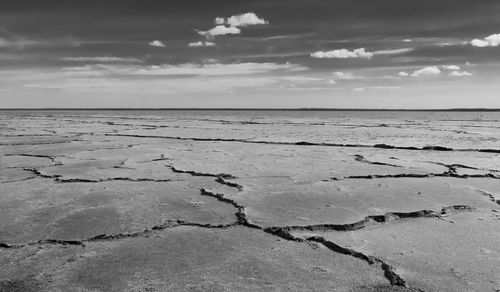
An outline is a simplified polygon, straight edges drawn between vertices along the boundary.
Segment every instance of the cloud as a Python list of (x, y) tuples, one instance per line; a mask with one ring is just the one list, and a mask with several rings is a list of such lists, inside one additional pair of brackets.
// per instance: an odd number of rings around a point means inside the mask
[(223, 25), (225, 23), (225, 19), (222, 17), (216, 17), (215, 21), (214, 21), (216, 25)]
[(233, 27), (247, 26), (254, 25), (261, 25), (270, 23), (262, 18), (259, 18), (256, 14), (252, 12), (242, 14), (230, 16), (226, 21), (227, 24)]
[(452, 71), (450, 74), (450, 76), (455, 77), (467, 77), (472, 76), (472, 73), (471, 73), (467, 71)]
[(272, 63), (243, 63), (223, 64), (219, 63), (211, 64), (200, 64), (188, 63), (176, 65), (169, 65), (169, 64), (149, 66), (138, 66), (135, 68), (116, 68), (111, 71), (118, 72), (123, 72), (124, 74), (158, 76), (166, 75), (187, 76), (214, 76), (237, 75), (263, 74), (277, 71), (284, 72), (296, 72), (305, 70), (306, 68), (302, 66), (288, 63), (284, 64)]
[(471, 45), (477, 47), (496, 47), (500, 45), (500, 34), (494, 34), (482, 39), (475, 39), (470, 42)]
[(165, 47), (165, 44), (162, 42), (158, 40), (153, 40), (155, 41), (151, 41), (149, 44), (150, 46), (157, 47)]
[(346, 49), (341, 49), (329, 51), (320, 51), (312, 53), (309, 55), (313, 58), (323, 59), (324, 58), (329, 59), (336, 58), (340, 59), (355, 58), (362, 58), (371, 59), (374, 55), (373, 53), (369, 52), (367, 52), (364, 48), (361, 48), (350, 51)]
[(404, 39), (401, 41), (409, 43), (413, 42), (413, 40), (411, 39)]
[(364, 88), (354, 88), (353, 91), (356, 92), (364, 92), (367, 90)]
[(218, 25), (213, 28), (207, 31), (198, 31), (197, 30), (198, 34), (208, 37), (212, 37), (221, 35), (236, 34), (240, 34), (241, 32), (240, 28), (234, 27), (227, 27), (223, 25)]
[(472, 76), (472, 73), (471, 73), (467, 71), (460, 71), (460, 67), (456, 65), (443, 65), (441, 66), (430, 66), (417, 70), (410, 74), (410, 73), (403, 71), (398, 73), (398, 76), (403, 77), (411, 76), (414, 77), (427, 76), (440, 75), (442, 72), (440, 68), (445, 69), (443, 70), (451, 71), (449, 75), (449, 76), (456, 77), (461, 77)]
[(424, 76), (428, 76), (437, 75), (441, 74), (441, 71), (438, 66), (430, 66), (417, 70), (410, 74), (410, 73), (403, 71), (398, 73), (398, 76), (404, 77), (411, 76), (415, 77)]
[(269, 22), (259, 17), (253, 12), (249, 12), (241, 14), (238, 15), (234, 15), (226, 19), (223, 17), (216, 17), (214, 21), (216, 25), (215, 27), (207, 31), (196, 30), (198, 34), (204, 36), (208, 39), (212, 39), (213, 37), (221, 35), (240, 34), (242, 30), (238, 27), (242, 27), (254, 25), (268, 24)]
[(320, 58), (318, 59), (326, 58), (330, 59), (331, 58), (345, 59), (350, 58), (363, 58), (370, 59), (376, 55), (394, 55), (401, 54), (412, 51), (414, 50), (411, 48), (407, 48), (388, 50), (380, 50), (372, 52), (366, 51), (365, 48), (358, 48), (360, 49), (355, 49), (351, 51), (347, 49), (341, 49), (329, 51), (320, 51), (309, 54), (313, 58)]
[(114, 57), (104, 56), (102, 57), (63, 57), (60, 59), (64, 61), (83, 62), (89, 62), (110, 63), (116, 63), (120, 62), (127, 63), (139, 63), (144, 61), (134, 58), (128, 58)]
[(335, 72), (334, 75), (337, 79), (342, 80), (351, 80), (364, 79), (361, 77), (356, 76), (351, 73), (347, 73), (338, 71), (339, 72)]
[(441, 66), (441, 67), (447, 70), (453, 71), (457, 71), (460, 70), (460, 67), (456, 65), (445, 65)]
[(436, 66), (430, 66), (414, 71), (411, 75), (411, 76), (416, 77), (422, 76), (437, 75), (441, 74), (441, 70)]
[(406, 53), (415, 50), (412, 48), (402, 48), (402, 49), (384, 50), (380, 50), (373, 52), (373, 55), (394, 55)]
[(206, 41), (200, 41), (196, 42), (192, 42), (188, 44), (188, 47), (214, 47), (215, 45), (215, 43)]
[(219, 92), (227, 90), (236, 90), (244, 88), (248, 90), (256, 90), (266, 86), (275, 86), (278, 82), (282, 82), (281, 76), (288, 73), (295, 82), (300, 84), (319, 83), (324, 82), (320, 79), (308, 78), (302, 74), (307, 68), (300, 65), (288, 63), (283, 64), (273, 63), (240, 63), (224, 64), (220, 63), (208, 64), (197, 64), (189, 63), (172, 65), (168, 64), (149, 66), (138, 64), (124, 64), (109, 63), (105, 64), (88, 64), (77, 67), (68, 67), (57, 70), (34, 71), (38, 74), (29, 73), (31, 71), (15, 72), (14, 78), (26, 88), (43, 88), (53, 90), (60, 90), (76, 92), (96, 92), (154, 94), (179, 94), (195, 92), (199, 93), (206, 92)]
[(23, 38), (9, 39), (4, 38), (0, 38), (0, 48), (19, 48), (21, 49), (25, 47), (30, 46), (38, 45), (41, 43)]

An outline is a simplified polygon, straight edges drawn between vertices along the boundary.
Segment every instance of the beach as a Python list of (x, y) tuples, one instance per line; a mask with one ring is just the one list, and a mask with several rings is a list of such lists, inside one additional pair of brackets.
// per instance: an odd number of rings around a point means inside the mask
[(0, 113), (0, 291), (498, 291), (500, 286), (500, 112), (420, 111), (326, 111), (137, 110), (5, 110)]

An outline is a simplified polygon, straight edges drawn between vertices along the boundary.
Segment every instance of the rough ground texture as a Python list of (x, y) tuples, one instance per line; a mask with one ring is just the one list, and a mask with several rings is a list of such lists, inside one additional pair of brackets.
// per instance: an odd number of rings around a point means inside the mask
[(383, 113), (315, 112), (133, 112), (80, 111), (72, 112), (0, 112), (0, 291), (500, 291), (500, 113)]

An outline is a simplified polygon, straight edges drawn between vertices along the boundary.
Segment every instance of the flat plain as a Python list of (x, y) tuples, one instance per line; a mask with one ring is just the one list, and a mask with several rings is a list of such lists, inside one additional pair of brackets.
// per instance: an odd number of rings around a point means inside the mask
[(500, 112), (347, 112), (291, 111), (0, 111), (0, 291), (500, 291)]

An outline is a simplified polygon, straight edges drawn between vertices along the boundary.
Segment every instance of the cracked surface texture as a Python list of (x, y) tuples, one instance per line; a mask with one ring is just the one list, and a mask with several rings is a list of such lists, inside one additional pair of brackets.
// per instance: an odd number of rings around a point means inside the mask
[(0, 112), (0, 291), (499, 291), (500, 284), (500, 113), (353, 112), (109, 111), (42, 111)]

